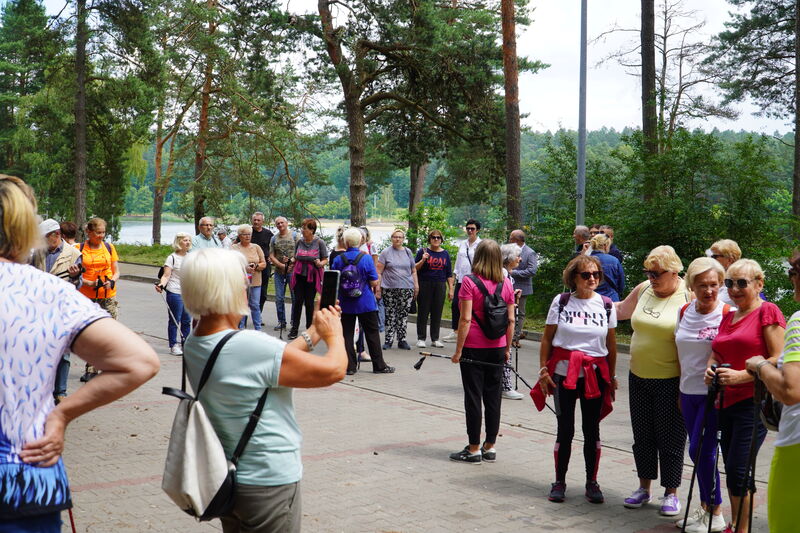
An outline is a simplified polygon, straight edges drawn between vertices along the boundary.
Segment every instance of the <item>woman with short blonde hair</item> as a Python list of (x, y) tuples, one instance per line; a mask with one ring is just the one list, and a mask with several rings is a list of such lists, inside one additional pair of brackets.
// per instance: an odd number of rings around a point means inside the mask
[(677, 400), (679, 396), (680, 368), (675, 340), (675, 330), (679, 311), (691, 298), (691, 294), (679, 274), (683, 267), (680, 259), (671, 246), (663, 245), (652, 249), (644, 261), (644, 273), (648, 279), (637, 286), (624, 301), (616, 303), (618, 320), (631, 319), (633, 334), (630, 347), (631, 355), (629, 381), (630, 414), (634, 440), (633, 451), (640, 486), (623, 502), (626, 508), (638, 508), (651, 501), (650, 484), (660, 474), (665, 493), (659, 512), (665, 516), (674, 516), (680, 513), (681, 506), (677, 494), (682, 478), (686, 432)]
[[(249, 281), (248, 298), (249, 314), (251, 315), (254, 329), (258, 331), (262, 329), (262, 322), (260, 306), (260, 299), (262, 288), (262, 271), (266, 269), (267, 265), (266, 259), (261, 246), (252, 244), (253, 227), (247, 223), (237, 226), (238, 242), (232, 245), (231, 250), (241, 253), (245, 258), (247, 263), (246, 267), (247, 277)], [(247, 324), (247, 313), (245, 313), (240, 322), (239, 328), (244, 329)]]
[[(711, 245), (710, 249), (706, 251), (707, 256), (718, 261), (722, 265), (723, 269), (728, 269), (734, 263), (741, 259), (742, 255), (741, 249), (735, 241), (728, 239), (723, 239), (717, 241)], [(728, 288), (722, 284), (719, 293), (719, 299), (729, 305), (735, 305), (732, 298), (728, 294)]]
[[(177, 356), (182, 355), (185, 341), (189, 334), (191, 327), (191, 317), (185, 307), (181, 295), (180, 272), (183, 261), (192, 246), (191, 236), (184, 232), (177, 232), (172, 244), (174, 252), (167, 257), (163, 265), (163, 273), (155, 288), (158, 293), (166, 292), (165, 298), (168, 308), (167, 325), (170, 353)], [(179, 345), (177, 340), (178, 327), (180, 327), (181, 337)]]
[(0, 232), (0, 257), (4, 257), (14, 261), (21, 261), (27, 257), (31, 250), (41, 240), (36, 221), (36, 202), (32, 188), (18, 177), (0, 174), (0, 204), (3, 208), (2, 214), (2, 232)]
[[(710, 384), (716, 373), (719, 384), (725, 388), (724, 398), (719, 403), (718, 409), (720, 441), (726, 472), (726, 483), (731, 504), (734, 531), (750, 532), (747, 508), (755, 487), (753, 479), (747, 479), (750, 453), (755, 457), (766, 436), (766, 429), (758, 416), (753, 414), (754, 378), (746, 369), (746, 359), (760, 355), (768, 358), (772, 363), (776, 363), (781, 353), (786, 323), (781, 310), (775, 304), (761, 300), (760, 295), (764, 282), (763, 271), (758, 263), (749, 259), (740, 259), (728, 267), (724, 283), (737, 309), (723, 318), (711, 346), (713, 351), (706, 370), (706, 385)], [(716, 372), (712, 371), (712, 365), (717, 365)]]

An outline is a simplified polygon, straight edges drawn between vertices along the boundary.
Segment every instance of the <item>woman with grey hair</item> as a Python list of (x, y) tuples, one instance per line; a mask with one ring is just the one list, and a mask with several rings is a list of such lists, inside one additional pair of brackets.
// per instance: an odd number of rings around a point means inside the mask
[[(262, 323), (260, 304), (260, 296), (262, 288), (262, 271), (266, 269), (267, 265), (263, 250), (260, 246), (252, 244), (253, 227), (248, 224), (242, 224), (237, 227), (238, 242), (231, 246), (231, 250), (241, 253), (245, 258), (247, 262), (246, 270), (248, 282), (248, 303), (253, 324), (255, 330), (262, 330)], [(247, 317), (245, 313), (239, 324), (240, 329), (244, 329), (247, 324)]]
[[(191, 317), (184, 307), (181, 295), (180, 272), (183, 261), (192, 245), (191, 236), (184, 232), (177, 232), (172, 244), (174, 252), (167, 257), (163, 266), (163, 274), (156, 285), (155, 290), (159, 293), (166, 292), (166, 300), (169, 310), (167, 318), (167, 327), (170, 351), (172, 355), (181, 356), (183, 345), (190, 332), (191, 324)], [(178, 324), (180, 324), (181, 337), (179, 345), (177, 337)]]
[[(202, 249), (186, 258), (183, 276), (184, 299), (187, 307), (200, 320), (185, 345), (186, 373), (192, 389), (196, 390), (209, 357), (216, 348), (219, 355), (199, 398), (227, 456), (231, 456), (259, 398), (269, 388), (263, 412), (237, 466), (237, 487), (232, 509), (221, 517), (222, 532), (300, 532), (302, 518), (300, 481), (302, 476), (301, 433), (293, 408), (293, 388), (315, 388), (328, 386), (341, 380), (345, 375), (346, 359), (339, 309), (332, 306), (314, 313), (312, 325), (290, 344), (255, 330), (237, 331), (240, 318), (248, 309), (247, 261), (241, 254), (221, 249)], [(310, 353), (321, 340), (328, 348), (319, 355)]]
[[(500, 246), (503, 263), (503, 275), (511, 281), (513, 287), (515, 280), (509, 273), (519, 266), (521, 259), (521, 249), (516, 243), (508, 243)], [(503, 370), (502, 399), (521, 400), (524, 396), (514, 388), (510, 367), (506, 366)], [(518, 304), (521, 290), (514, 289), (515, 304)], [(519, 347), (519, 341), (511, 341), (514, 347)], [(512, 364), (513, 355), (509, 355), (508, 365)]]

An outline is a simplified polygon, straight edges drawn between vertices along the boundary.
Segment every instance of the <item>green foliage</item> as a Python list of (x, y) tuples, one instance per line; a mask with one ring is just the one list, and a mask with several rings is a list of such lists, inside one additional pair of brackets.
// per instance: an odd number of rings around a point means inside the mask
[(444, 207), (423, 203), (411, 216), (406, 209), (403, 214), (402, 219), (410, 223), (407, 233), (407, 239), (408, 247), (415, 250), (428, 245), (427, 237), (430, 232), (438, 229), (444, 236), (443, 247), (455, 258), (456, 248), (453, 244), (456, 238), (460, 237), (460, 232), (449, 223), (449, 210)]
[(114, 244), (121, 261), (124, 262), (138, 263), (159, 266), (163, 265), (166, 257), (173, 252), (172, 246), (159, 244), (152, 245), (130, 244)]

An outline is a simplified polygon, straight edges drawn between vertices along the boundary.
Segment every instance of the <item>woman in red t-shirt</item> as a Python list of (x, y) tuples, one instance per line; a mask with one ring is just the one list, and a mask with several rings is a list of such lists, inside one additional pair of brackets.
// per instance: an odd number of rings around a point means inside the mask
[[(725, 315), (720, 324), (718, 333), (712, 343), (712, 353), (705, 376), (706, 385), (715, 377), (710, 365), (730, 364), (731, 368), (717, 368), (716, 373), (722, 389), (719, 404), (719, 427), (729, 495), (734, 521), (741, 514), (736, 532), (749, 532), (748, 514), (749, 496), (744, 495), (748, 488), (744, 486), (753, 429), (755, 423), (757, 432), (756, 455), (766, 435), (766, 430), (759, 417), (754, 416), (752, 399), (754, 392), (753, 376), (745, 370), (745, 363), (750, 357), (761, 355), (776, 363), (781, 351), (786, 322), (780, 310), (775, 304), (763, 300), (758, 296), (763, 288), (764, 275), (759, 263), (749, 259), (739, 259), (728, 268), (724, 282), (730, 296), (737, 308), (736, 312)], [(750, 479), (749, 488), (754, 491), (754, 480)]]
[[(469, 443), (463, 450), (450, 454), (450, 460), (472, 463), (494, 462), (496, 457), (494, 446), (499, 429), (502, 383), (502, 364), (509, 360), (511, 342), (514, 330), (514, 295), (511, 281), (503, 276), (501, 251), (497, 242), (486, 238), (477, 246), (472, 265), (472, 275), (463, 277), (459, 294), (460, 321), (457, 333), (457, 347), (451, 361), (459, 363), (461, 358), (493, 364), (497, 366), (466, 363), (460, 366), (463, 387), (467, 430)], [(508, 319), (505, 334), (497, 338), (490, 338), (485, 335), (480, 323), (486, 325), (484, 309), (484, 295), (477, 283), (482, 283), (489, 295), (494, 294), (498, 284), (502, 284), (501, 297), (507, 307)], [(485, 428), (486, 436), (483, 446), (480, 446), (482, 402), (485, 412)]]

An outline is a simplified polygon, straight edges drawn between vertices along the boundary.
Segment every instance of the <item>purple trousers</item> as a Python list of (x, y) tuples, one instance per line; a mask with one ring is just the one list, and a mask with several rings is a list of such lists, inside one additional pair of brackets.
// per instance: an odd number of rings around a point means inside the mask
[[(697, 466), (697, 481), (702, 502), (720, 505), (722, 501), (721, 494), (720, 477), (715, 467), (716, 463), (716, 434), (718, 426), (718, 419), (717, 410), (712, 406), (707, 418), (705, 414), (706, 395), (691, 395), (680, 393), (680, 400), (682, 412), (689, 439), (689, 451), (690, 457)], [(713, 501), (711, 495), (712, 485), (716, 487)], [(705, 433), (702, 432), (705, 424)], [(698, 450), (701, 454), (698, 459)], [(702, 437), (702, 447), (700, 444)]]

